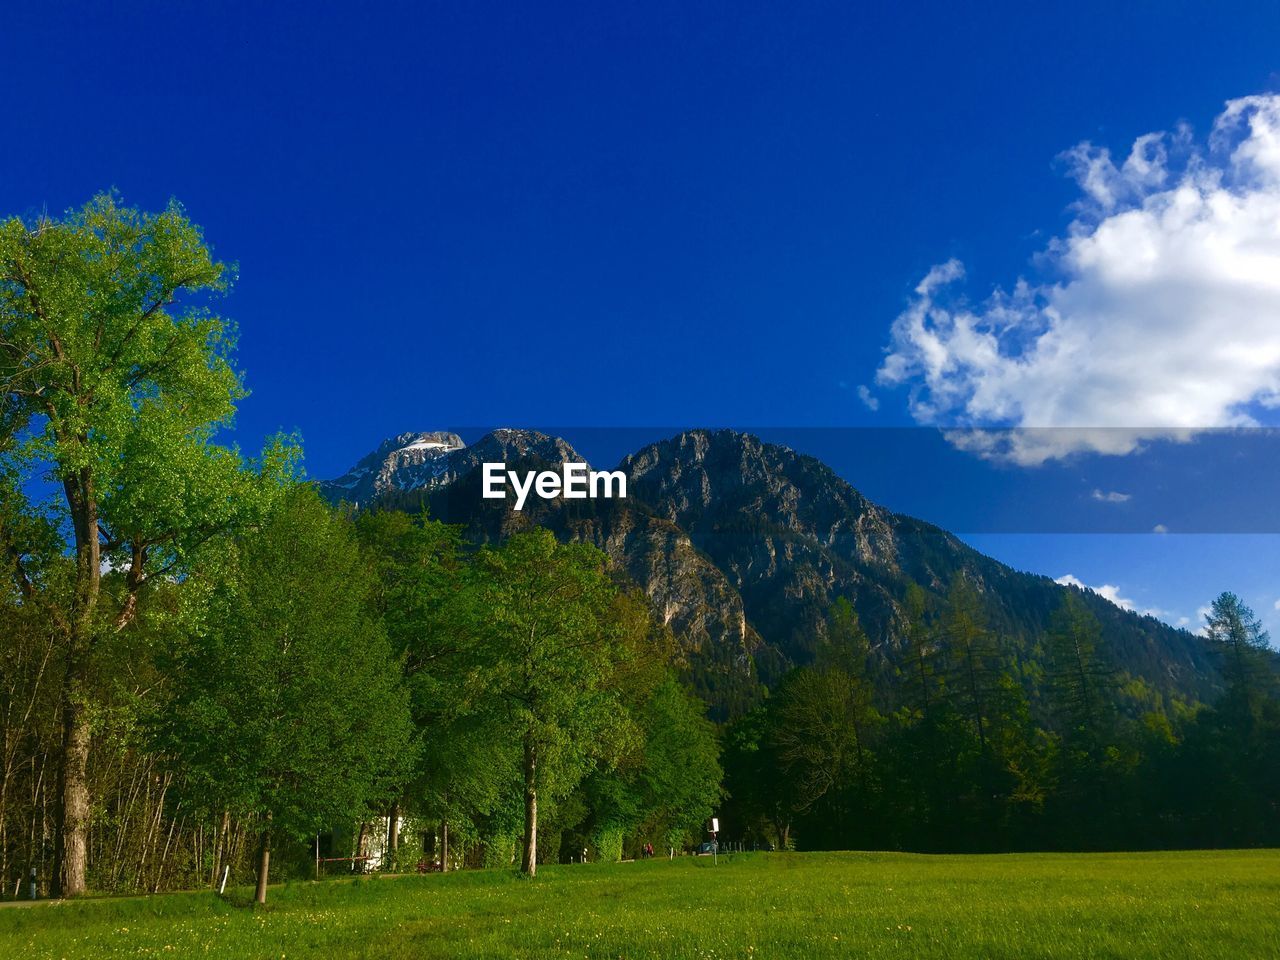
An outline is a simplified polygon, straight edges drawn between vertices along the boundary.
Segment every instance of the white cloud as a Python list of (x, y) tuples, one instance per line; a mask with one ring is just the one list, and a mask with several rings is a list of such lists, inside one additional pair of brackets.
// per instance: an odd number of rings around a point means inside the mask
[(1030, 465), (1080, 452), (1127, 454), (1153, 439), (1187, 440), (1200, 429), (1253, 425), (1261, 408), (1280, 407), (1280, 95), (1244, 97), (1226, 104), (1206, 144), (1196, 144), (1187, 129), (1140, 137), (1119, 164), (1107, 150), (1084, 142), (1064, 155), (1083, 193), (1067, 233), (1051, 242), (1039, 261), (1053, 279), (1035, 283), (1022, 279), (975, 305), (950, 293), (965, 271), (956, 259), (934, 267), (919, 284), (907, 309), (894, 322), (889, 350), (876, 376), (880, 386), (907, 386), (911, 413), (918, 422), (950, 428), (951, 441), (980, 455)]
[(857, 391), (858, 397), (867, 408), (873, 411), (879, 410), (880, 401), (865, 384), (858, 386)]
[(1118, 504), (1127, 502), (1132, 498), (1130, 494), (1114, 491), (1103, 491), (1100, 489), (1094, 489), (1091, 495), (1094, 500), (1101, 502), (1113, 504)]
[(1167, 526), (1163, 524), (1159, 523), (1153, 527), (1152, 532), (1158, 534), (1167, 534), (1169, 531)]
[(1056, 579), (1056, 583), (1066, 586), (1072, 586), (1096, 593), (1122, 609), (1127, 611), (1139, 613), (1143, 615), (1159, 616), (1164, 612), (1156, 608), (1139, 609), (1134, 601), (1121, 595), (1119, 585), (1105, 584), (1094, 586), (1088, 585), (1072, 574), (1068, 573)]
[(1087, 585), (1074, 576), (1068, 574), (1056, 581), (1064, 585), (1070, 585), (1095, 592), (1122, 609), (1130, 611), (1136, 610), (1136, 604), (1131, 599), (1124, 597), (1120, 594), (1120, 589), (1117, 585), (1105, 584), (1094, 586)]
[(1203, 636), (1207, 636), (1207, 630), (1206, 621), (1212, 611), (1211, 605), (1206, 604), (1197, 608), (1195, 621), (1199, 624), (1198, 628), (1194, 631), (1197, 635)]
[(1120, 589), (1117, 585), (1106, 584), (1095, 586), (1088, 585), (1072, 574), (1068, 573), (1056, 579), (1057, 583), (1066, 586), (1072, 586), (1097, 593), (1123, 609), (1131, 611), (1136, 609), (1135, 603), (1131, 600), (1120, 595)]
[(1274, 608), (1275, 610), (1280, 611), (1280, 599), (1277, 599), (1274, 604)]

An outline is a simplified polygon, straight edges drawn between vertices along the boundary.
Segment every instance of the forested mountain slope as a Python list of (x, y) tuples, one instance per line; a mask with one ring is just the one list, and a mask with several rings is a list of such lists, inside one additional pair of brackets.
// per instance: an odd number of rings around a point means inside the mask
[[(908, 583), (920, 583), (935, 606), (958, 575), (979, 589), (991, 625), (1035, 702), (1040, 641), (1067, 588), (1047, 577), (1019, 572), (972, 549), (948, 532), (921, 520), (894, 513), (866, 499), (852, 485), (816, 459), (738, 432), (694, 430), (646, 447), (618, 465), (629, 479), (626, 500), (543, 500), (532, 495), (522, 511), (481, 496), (481, 463), (501, 461), (512, 471), (553, 468), (582, 459), (566, 441), (530, 431), (498, 430), (468, 447), (453, 433), (404, 434), (385, 442), (343, 477), (318, 485), (330, 500), (409, 510), (427, 509), (435, 519), (461, 525), (471, 540), (490, 543), (530, 524), (546, 525), (562, 538), (591, 542), (605, 551), (646, 594), (675, 635), (694, 684), (720, 717), (738, 714), (792, 666), (809, 663), (825, 629), (827, 611), (838, 597), (848, 598), (857, 611), (890, 683), (908, 623), (903, 603)], [(1203, 639), (1150, 617), (1123, 610), (1092, 591), (1078, 591), (1103, 626), (1108, 658), (1119, 672), (1141, 679), (1163, 696), (1208, 697), (1217, 686), (1217, 670)]]

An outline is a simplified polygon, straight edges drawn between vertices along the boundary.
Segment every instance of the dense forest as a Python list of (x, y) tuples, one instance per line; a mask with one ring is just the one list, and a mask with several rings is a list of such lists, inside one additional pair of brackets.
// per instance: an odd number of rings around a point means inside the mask
[(64, 218), (0, 223), (0, 555), (0, 872), (6, 898), (21, 894), (33, 870), (42, 894), (156, 890), (252, 879), (310, 875), (331, 859), (347, 870), (511, 866), (533, 874), (540, 862), (631, 857), (647, 845), (681, 851), (703, 839), (707, 818), (718, 813), (726, 838), (757, 845), (942, 850), (1280, 844), (1280, 713), (1274, 660), (1257, 619), (1230, 593), (1216, 601), (1207, 629), (1225, 691), (1209, 703), (1163, 698), (1117, 667), (1090, 605), (1069, 592), (1031, 658), (1013, 655), (983, 594), (958, 574), (944, 599), (903, 584), (908, 643), (891, 667), (877, 657), (847, 597), (830, 601), (811, 639), (812, 661), (786, 672), (754, 708), (714, 726), (683, 651), (632, 579), (600, 549), (535, 528), (480, 546), (423, 513), (332, 507), (305, 481), (297, 439), (279, 436), (255, 459), (219, 441), (245, 391), (233, 363), (234, 331), (213, 309), (233, 278), (177, 204), (149, 215), (104, 195)]
[[(1274, 655), (1257, 618), (1236, 596), (1225, 592), (1213, 603), (1207, 625), (1208, 640), (1220, 661), (1227, 690), (1214, 704), (1163, 699), (1116, 668), (1098, 621), (1075, 593), (1068, 593), (1040, 644), (1038, 660), (1015, 659), (989, 623), (981, 598), (968, 582), (956, 580), (946, 600), (929, 609), (923, 591), (910, 587), (905, 600), (914, 615), (902, 661), (888, 683), (878, 675), (857, 618), (843, 600), (832, 606), (829, 629), (813, 664), (790, 672), (763, 705), (728, 725), (722, 734), (727, 793), (725, 816), (749, 842), (810, 849), (895, 849), (930, 852), (970, 852), (1260, 846), (1280, 844), (1280, 705)], [(1033, 706), (1018, 675), (1033, 670), (1041, 702)]]

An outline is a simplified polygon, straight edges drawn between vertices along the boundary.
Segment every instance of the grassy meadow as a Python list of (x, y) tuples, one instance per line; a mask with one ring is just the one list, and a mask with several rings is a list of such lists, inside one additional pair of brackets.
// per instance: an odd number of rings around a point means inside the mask
[(0, 908), (0, 957), (45, 958), (203, 957), (216, 958), (431, 958), (439, 957), (762, 958), (887, 957), (900, 958), (1247, 958), (1280, 957), (1280, 850), (1076, 855), (927, 856), (872, 853), (751, 854), (722, 857), (717, 867), (708, 858), (544, 868), (533, 882), (501, 870), (292, 884), (272, 888), (268, 908), (255, 911), (204, 893)]

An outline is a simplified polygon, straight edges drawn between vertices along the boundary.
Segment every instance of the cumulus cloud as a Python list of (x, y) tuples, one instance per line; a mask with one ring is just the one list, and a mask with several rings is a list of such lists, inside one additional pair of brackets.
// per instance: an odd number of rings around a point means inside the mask
[(1114, 504), (1118, 504), (1127, 502), (1131, 499), (1133, 495), (1116, 491), (1104, 491), (1100, 489), (1094, 489), (1091, 495), (1094, 500), (1105, 503)]
[(1167, 534), (1169, 531), (1167, 526), (1161, 523), (1158, 523), (1153, 527), (1152, 532), (1158, 534)]
[(1277, 599), (1274, 604), (1274, 608), (1275, 610), (1280, 611), (1280, 599)]
[(1208, 635), (1207, 622), (1208, 618), (1212, 612), (1212, 608), (1210, 604), (1206, 604), (1197, 608), (1196, 615), (1196, 620), (1200, 626), (1193, 632), (1203, 637)]
[(1066, 586), (1071, 586), (1096, 593), (1122, 609), (1127, 611), (1139, 613), (1143, 615), (1158, 616), (1163, 612), (1156, 608), (1139, 609), (1134, 601), (1121, 595), (1119, 585), (1105, 584), (1093, 586), (1087, 584), (1072, 574), (1068, 573), (1056, 579), (1056, 583)]
[(1185, 441), (1201, 429), (1255, 425), (1263, 409), (1280, 406), (1280, 95), (1244, 97), (1227, 103), (1206, 142), (1198, 143), (1187, 128), (1140, 136), (1122, 161), (1103, 148), (1084, 142), (1063, 156), (1082, 193), (1066, 235), (1052, 240), (1038, 261), (1049, 280), (1021, 280), (973, 304), (958, 291), (965, 269), (956, 259), (934, 266), (917, 286), (907, 308), (896, 319), (876, 383), (909, 389), (909, 410), (918, 422), (947, 428), (952, 443), (980, 455), (1031, 466), (1079, 452), (1125, 455), (1158, 438)]
[(880, 405), (880, 401), (872, 392), (866, 384), (857, 386), (857, 395), (862, 402), (869, 410), (874, 411), (878, 410)]
[(1123, 597), (1120, 593), (1120, 589), (1117, 585), (1107, 584), (1092, 586), (1087, 584), (1072, 574), (1068, 573), (1056, 579), (1058, 584), (1095, 592), (1122, 609), (1130, 611), (1136, 610), (1136, 605), (1131, 599)]

